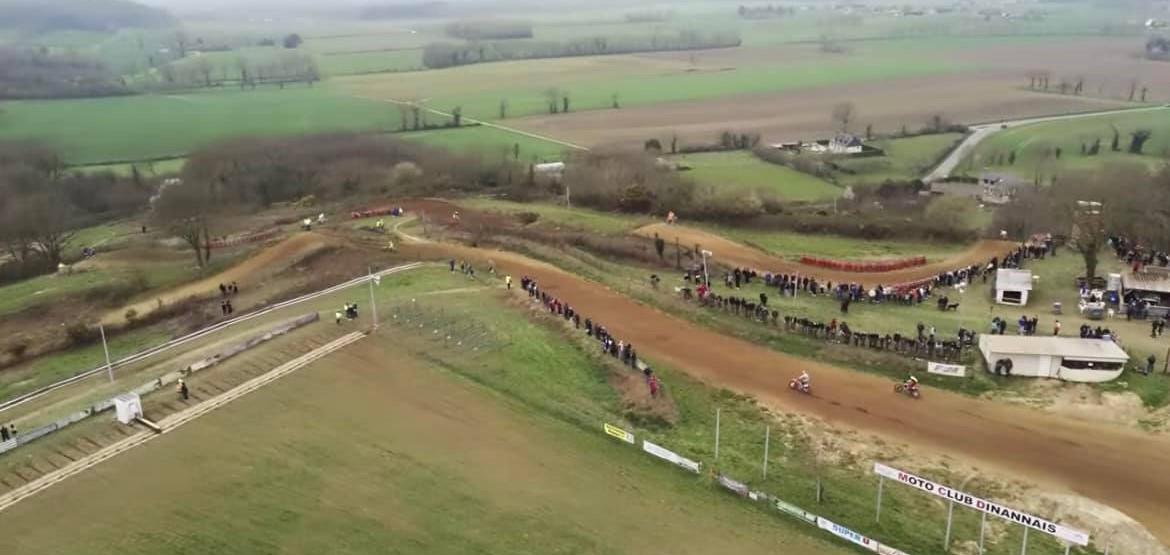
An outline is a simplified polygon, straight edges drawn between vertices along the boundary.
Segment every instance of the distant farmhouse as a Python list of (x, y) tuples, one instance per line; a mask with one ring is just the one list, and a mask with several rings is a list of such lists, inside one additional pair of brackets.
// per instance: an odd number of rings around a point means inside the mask
[(861, 138), (847, 133), (841, 133), (830, 139), (811, 142), (800, 142), (780, 143), (771, 145), (773, 148), (795, 152), (804, 152), (818, 154), (825, 154), (855, 156), (879, 156), (885, 154), (882, 150), (865, 144)]

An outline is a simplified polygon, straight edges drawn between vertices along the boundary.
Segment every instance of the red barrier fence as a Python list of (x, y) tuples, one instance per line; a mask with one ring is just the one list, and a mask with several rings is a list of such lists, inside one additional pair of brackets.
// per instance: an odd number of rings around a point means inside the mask
[(224, 248), (247, 244), (267, 241), (278, 236), (282, 231), (278, 228), (273, 228), (268, 230), (251, 234), (212, 239), (209, 244), (211, 248)]
[(854, 272), (868, 272), (872, 273), (893, 271), (927, 265), (926, 257), (921, 256), (894, 260), (864, 261), (846, 261), (820, 258), (808, 256), (802, 256), (800, 260), (802, 264), (839, 271)]

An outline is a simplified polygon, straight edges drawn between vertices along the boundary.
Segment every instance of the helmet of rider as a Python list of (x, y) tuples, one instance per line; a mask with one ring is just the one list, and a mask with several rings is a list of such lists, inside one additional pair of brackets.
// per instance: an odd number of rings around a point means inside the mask
[(917, 384), (918, 382), (917, 378), (915, 376), (911, 375), (909, 378), (908, 382), (912, 383), (913, 384)]

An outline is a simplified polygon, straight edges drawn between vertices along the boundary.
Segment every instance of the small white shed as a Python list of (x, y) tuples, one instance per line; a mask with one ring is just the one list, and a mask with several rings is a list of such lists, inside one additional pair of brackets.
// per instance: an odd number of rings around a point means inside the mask
[(1033, 279), (1032, 272), (1028, 270), (1008, 269), (998, 269), (996, 277), (996, 303), (1018, 306), (1025, 306), (1028, 301), (1029, 294), (1033, 287)]
[(132, 422), (143, 414), (140, 396), (136, 393), (131, 392), (119, 395), (114, 398), (114, 404), (116, 411), (116, 417), (119, 422), (123, 424), (128, 424)]
[(982, 335), (979, 340), (980, 350), (990, 372), (1002, 360), (1011, 360), (1011, 375), (1059, 379), (1067, 381), (1093, 383), (1110, 381), (1120, 376), (1130, 356), (1112, 340), (1057, 337)]

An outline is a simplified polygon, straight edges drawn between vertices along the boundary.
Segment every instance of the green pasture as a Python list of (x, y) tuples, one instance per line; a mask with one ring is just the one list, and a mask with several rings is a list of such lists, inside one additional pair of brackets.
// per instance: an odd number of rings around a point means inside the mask
[(316, 59), (321, 70), (325, 75), (334, 76), (417, 70), (422, 68), (421, 50), (412, 49), (406, 50), (377, 51), (350, 53), (322, 53), (317, 55)]
[(773, 195), (783, 200), (798, 201), (815, 201), (835, 198), (840, 195), (841, 189), (825, 181), (781, 165), (765, 162), (746, 151), (678, 155), (668, 158), (673, 162), (692, 169), (680, 173), (703, 187), (710, 187), (718, 193), (739, 193), (756, 191)]
[(109, 164), (103, 164), (76, 166), (69, 168), (73, 171), (85, 173), (98, 173), (111, 172), (119, 176), (126, 177), (131, 176), (136, 167), (142, 176), (153, 177), (180, 174), (186, 162), (186, 158), (171, 158), (162, 160)]
[(513, 159), (515, 144), (520, 146), (518, 160), (525, 163), (534, 162), (559, 161), (564, 159), (564, 152), (567, 147), (548, 141), (510, 132), (489, 126), (471, 126), (458, 128), (402, 133), (394, 136), (402, 139), (416, 141), (433, 146), (445, 148), (457, 152), (476, 153), (488, 158), (498, 159), (502, 158)]
[(180, 156), (209, 142), (242, 135), (291, 135), (316, 132), (350, 130), (377, 131), (395, 129), (401, 117), (394, 106), (377, 101), (355, 98), (327, 84), (312, 86), (295, 85), (285, 89), (267, 88), (246, 91), (230, 90), (74, 100), (7, 102), (0, 118), (0, 139), (36, 139), (60, 149), (68, 163), (83, 165)]
[[(1111, 163), (1139, 163), (1156, 169), (1163, 165), (1170, 154), (1170, 109), (1162, 109), (1041, 123), (1000, 130), (980, 143), (959, 168), (973, 174), (986, 167), (1017, 173), (1026, 179), (1039, 174), (1046, 179), (1061, 171), (1099, 169)], [(1149, 130), (1152, 134), (1140, 155), (1127, 153), (1132, 133), (1140, 129)], [(1081, 155), (1081, 146), (1090, 147), (1097, 139), (1101, 140), (1100, 153), (1095, 156)], [(1115, 130), (1119, 133), (1119, 153), (1110, 149)], [(1016, 156), (1014, 164), (1009, 161), (1012, 151)], [(1059, 159), (1055, 155), (1058, 148), (1062, 151)]]
[(957, 133), (947, 133), (906, 138), (880, 139), (868, 143), (885, 151), (885, 156), (862, 158), (845, 158), (834, 160), (836, 164), (854, 173), (843, 171), (835, 172), (833, 177), (840, 185), (859, 186), (879, 185), (887, 181), (907, 181), (919, 179), (928, 173), (943, 157), (949, 150), (956, 146), (964, 135)]
[[(668, 65), (649, 63), (626, 69), (609, 67), (618, 57), (595, 59), (597, 67), (582, 67), (584, 62), (573, 58), (482, 64), (414, 73), (352, 77), (342, 80), (343, 85), (367, 95), (397, 99), (426, 98), (429, 105), (444, 110), (461, 105), (466, 115), (481, 119), (498, 120), (500, 100), (508, 103), (508, 117), (547, 113), (546, 89), (557, 88), (569, 94), (573, 111), (611, 108), (614, 93), (623, 106), (645, 105), (663, 102), (709, 99), (737, 94), (765, 93), (823, 86), (840, 85), (872, 80), (926, 75), (952, 71), (955, 65), (922, 54), (895, 59), (881, 56), (850, 56), (814, 62), (755, 63), (733, 67), (691, 71), (683, 64)], [(475, 86), (452, 86), (461, 83)]]

